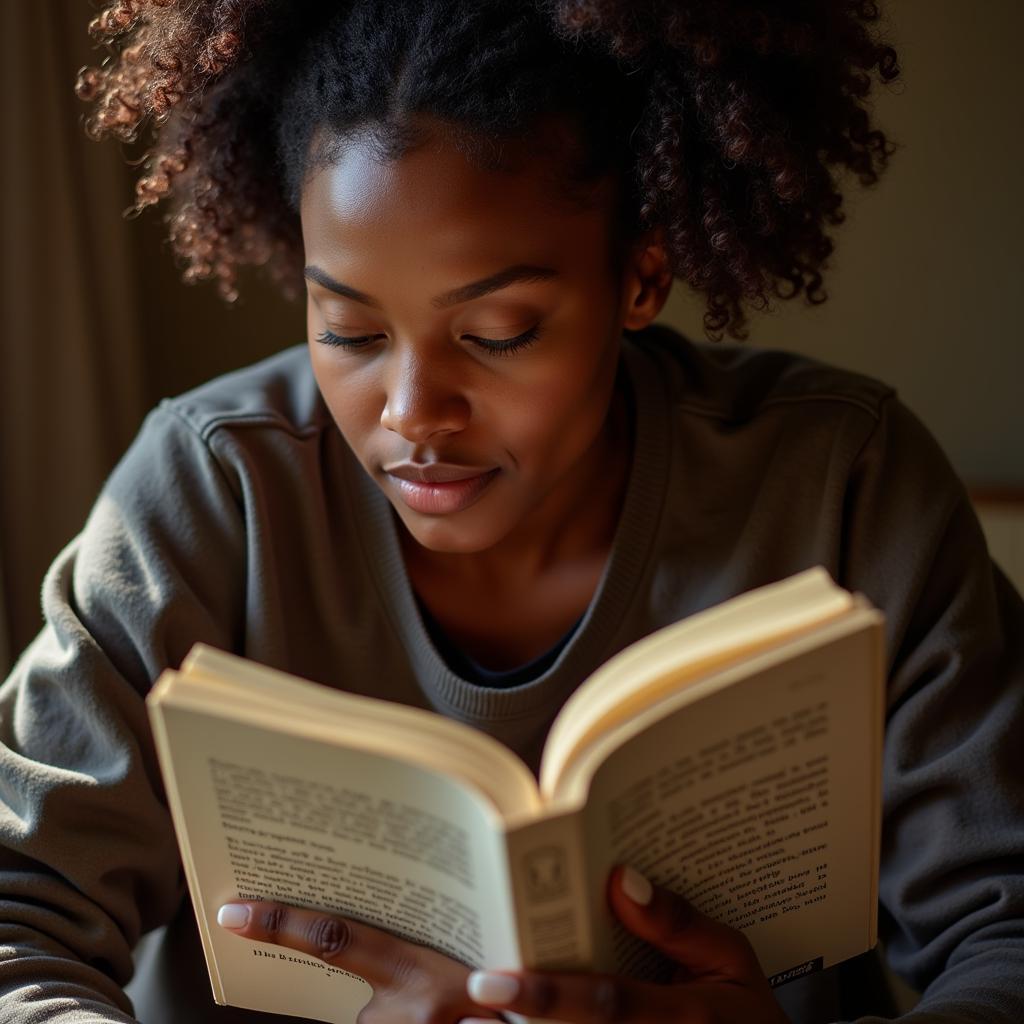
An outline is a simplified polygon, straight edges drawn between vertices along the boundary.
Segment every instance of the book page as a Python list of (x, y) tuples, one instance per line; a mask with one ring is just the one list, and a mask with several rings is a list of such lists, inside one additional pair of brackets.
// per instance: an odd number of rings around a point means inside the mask
[(489, 802), (452, 780), (378, 752), (347, 749), (298, 732), (264, 729), (235, 720), (227, 709), (189, 706), (187, 699), (153, 709), (154, 729), (162, 762), (171, 766), (176, 783), (167, 787), (217, 1002), (342, 1024), (351, 1024), (372, 993), (365, 981), (294, 950), (246, 940), (216, 925), (218, 907), (234, 899), (272, 899), (289, 904), (321, 908), (371, 923), (472, 965), (519, 963), (501, 823)]
[(779, 644), (848, 612), (855, 602), (854, 597), (833, 582), (824, 568), (817, 566), (786, 579), (743, 594), (659, 630), (625, 648), (594, 672), (570, 697), (554, 721), (545, 745), (540, 775), (540, 787), (545, 799), (551, 799), (560, 778), (591, 742), (672, 692), (700, 682), (711, 672)]
[(167, 673), (153, 689), (158, 701), (163, 691), (187, 689), (198, 700), (221, 704), (236, 717), (244, 716), (249, 722), (274, 728), (278, 722), (289, 721), (313, 731), (328, 729), (339, 745), (364, 746), (398, 754), (437, 772), (461, 779), (489, 797), (502, 816), (511, 819), (535, 816), (541, 806), (537, 784), (529, 768), (508, 747), (475, 728), (432, 711), (333, 689), (198, 643), (188, 654), (180, 673)]
[(873, 947), (876, 933), (883, 681), (881, 624), (877, 613), (864, 612), (874, 623), (833, 628), (831, 640), (782, 661), (768, 659), (754, 675), (658, 718), (653, 712), (622, 745), (608, 754), (592, 778), (584, 819), (597, 966), (645, 976), (660, 973), (660, 957), (613, 923), (605, 905), (605, 881), (615, 863), (629, 863), (656, 882), (683, 894), (706, 914), (746, 932), (766, 974), (776, 982), (831, 965)]

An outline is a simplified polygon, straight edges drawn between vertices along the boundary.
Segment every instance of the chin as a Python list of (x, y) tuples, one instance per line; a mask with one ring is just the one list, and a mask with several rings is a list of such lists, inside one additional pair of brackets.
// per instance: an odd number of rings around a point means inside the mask
[(424, 548), (438, 553), (461, 554), (472, 554), (487, 550), (495, 545), (501, 538), (501, 534), (494, 530), (493, 523), (484, 529), (476, 529), (464, 523), (459, 525), (457, 517), (447, 516), (433, 518), (425, 516), (400, 516), (408, 532), (414, 540)]

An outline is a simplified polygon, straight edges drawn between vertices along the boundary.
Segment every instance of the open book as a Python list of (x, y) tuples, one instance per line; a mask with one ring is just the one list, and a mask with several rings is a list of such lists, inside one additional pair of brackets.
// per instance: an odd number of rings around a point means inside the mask
[(539, 780), (507, 747), (474, 729), (431, 712), (339, 692), (203, 646), (194, 647), (181, 671), (165, 671), (147, 699), (157, 746), (217, 1003), (350, 1024), (371, 993), (364, 981), (311, 957), (241, 938), (216, 926), (217, 909), (228, 900), (262, 898), (325, 909), (380, 926), (475, 966), (588, 969), (652, 976), (660, 957), (614, 922), (604, 898), (610, 869), (624, 861), (749, 936), (766, 973), (776, 984), (862, 953), (876, 943), (884, 661), (883, 616), (860, 595), (849, 595), (818, 568), (748, 593), (661, 630), (623, 650), (582, 683), (560, 711), (546, 740)]

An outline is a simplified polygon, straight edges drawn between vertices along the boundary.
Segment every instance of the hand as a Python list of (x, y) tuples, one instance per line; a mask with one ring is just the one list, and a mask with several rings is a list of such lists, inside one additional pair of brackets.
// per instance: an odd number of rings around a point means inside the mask
[(313, 956), (367, 980), (374, 992), (371, 999), (359, 1014), (359, 1024), (454, 1024), (467, 1018), (495, 1019), (500, 1015), (473, 1001), (466, 990), (470, 969), (438, 952), (401, 939), (382, 930), (364, 924), (317, 911), (288, 907), (277, 903), (252, 901), (229, 904), (222, 908), (217, 919), (226, 928), (249, 939), (282, 945)]
[(609, 904), (626, 928), (673, 959), (678, 966), (675, 984), (649, 984), (614, 976), (580, 973), (477, 971), (469, 977), (468, 991), (475, 1002), (497, 1009), (577, 1024), (789, 1024), (774, 998), (751, 947), (742, 933), (710, 919), (670, 891), (652, 886), (643, 876), (628, 868), (617, 868), (609, 882)]
[(676, 982), (670, 985), (642, 983), (621, 977), (584, 973), (474, 971), (445, 956), (367, 925), (315, 911), (262, 902), (230, 904), (235, 921), (222, 909), (221, 924), (248, 938), (283, 945), (315, 956), (368, 980), (375, 994), (360, 1015), (360, 1023), (469, 1024), (498, 1017), (498, 1010), (580, 1024), (790, 1024), (774, 999), (751, 947), (742, 934), (699, 913), (682, 898), (652, 885), (633, 870), (620, 868), (610, 876), (609, 904), (626, 928), (672, 958), (678, 965)]

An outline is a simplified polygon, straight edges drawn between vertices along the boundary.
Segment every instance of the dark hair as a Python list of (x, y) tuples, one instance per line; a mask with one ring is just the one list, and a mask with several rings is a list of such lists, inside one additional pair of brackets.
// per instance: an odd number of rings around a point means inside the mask
[(439, 119), (472, 159), (500, 165), (501, 141), (530, 134), (545, 114), (567, 114), (576, 130), (565, 183), (569, 195), (611, 171), (621, 183), (618, 225), (626, 235), (662, 225), (674, 275), (708, 298), (703, 324), (709, 337), (746, 337), (743, 301), (763, 310), (772, 294), (785, 300), (805, 292), (810, 303), (825, 301), (821, 273), (834, 246), (825, 228), (845, 220), (837, 171), (852, 170), (864, 186), (874, 184), (895, 147), (872, 124), (867, 105), (874, 71), (884, 83), (900, 75), (895, 51), (876, 37), (877, 4), (863, 0), (648, 0), (451, 0), (330, 2), (314, 0), (110, 0), (89, 29), (111, 52), (101, 67), (81, 70), (76, 92), (95, 105), (85, 124), (90, 137), (136, 141), (150, 125), (153, 138), (137, 188), (136, 211), (168, 197), (170, 236), (188, 281), (214, 277), (225, 299), (237, 298), (237, 267), (265, 263), (289, 295), (299, 291), (302, 252), (297, 203), (304, 176), (355, 131), (362, 132), (392, 158), (418, 142), (417, 114)]

